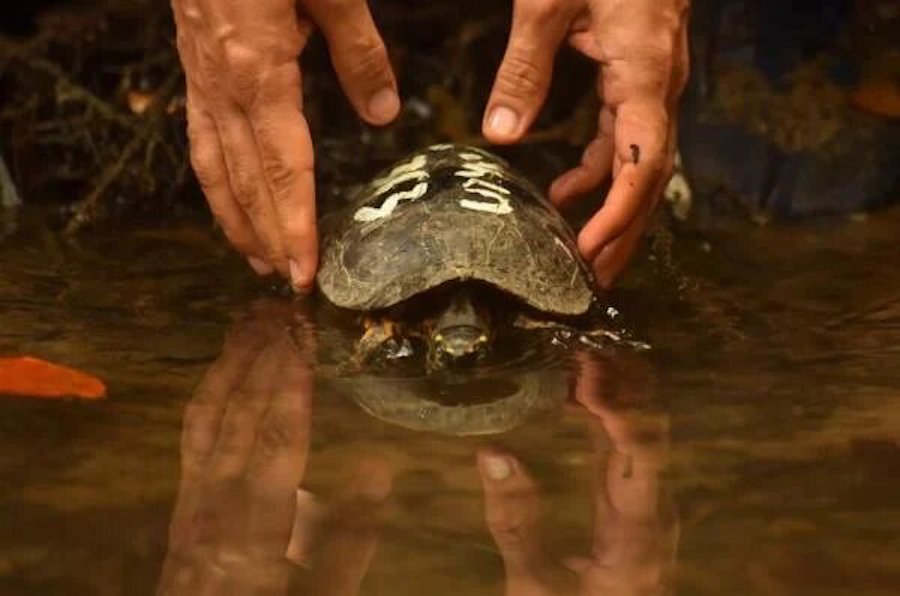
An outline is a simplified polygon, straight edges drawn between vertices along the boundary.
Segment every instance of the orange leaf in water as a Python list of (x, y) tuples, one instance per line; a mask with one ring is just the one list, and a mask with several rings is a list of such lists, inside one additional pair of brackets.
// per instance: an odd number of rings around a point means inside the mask
[(104, 383), (98, 378), (71, 368), (55, 364), (33, 357), (24, 356), (0, 358), (0, 395), (5, 394), (44, 398), (78, 397), (85, 399), (101, 399), (106, 397), (106, 388)]

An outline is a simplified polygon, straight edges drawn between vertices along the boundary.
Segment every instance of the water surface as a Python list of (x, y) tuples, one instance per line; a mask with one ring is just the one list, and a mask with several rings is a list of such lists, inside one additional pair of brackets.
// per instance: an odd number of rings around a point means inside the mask
[(0, 354), (30, 354), (97, 374), (107, 382), (110, 397), (99, 403), (0, 398), (0, 594), (356, 594), (377, 595), (524, 594), (895, 594), (900, 582), (900, 260), (896, 245), (900, 211), (854, 220), (764, 227), (735, 223), (675, 235), (674, 274), (643, 258), (615, 301), (654, 347), (644, 354), (625, 350), (557, 349), (540, 361), (526, 358), (495, 371), (495, 388), (536, 375), (559, 389), (553, 407), (538, 409), (508, 433), (459, 437), (412, 430), (368, 414), (353, 396), (374, 387), (340, 379), (353, 321), (340, 321), (316, 300), (292, 301), (251, 274), (204, 222), (130, 228), (65, 242), (34, 213), (0, 228)]

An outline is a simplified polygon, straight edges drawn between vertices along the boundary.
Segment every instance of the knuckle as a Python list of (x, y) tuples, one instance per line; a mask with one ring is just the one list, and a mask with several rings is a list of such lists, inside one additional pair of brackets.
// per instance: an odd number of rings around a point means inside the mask
[(299, 177), (299, 172), (297, 167), (293, 164), (283, 155), (279, 153), (270, 153), (262, 156), (262, 166), (264, 175), (272, 190), (273, 200), (280, 201), (286, 198), (291, 192)]
[(263, 419), (257, 440), (257, 447), (265, 451), (273, 452), (278, 452), (290, 447), (296, 443), (298, 432), (298, 424), (288, 414), (276, 410), (268, 412)]
[(522, 99), (528, 99), (543, 92), (545, 85), (545, 78), (541, 70), (530, 57), (519, 51), (511, 51), (505, 58), (497, 76), (498, 87), (511, 96)]
[(200, 186), (206, 191), (221, 186), (224, 180), (225, 175), (215, 153), (206, 142), (192, 139), (190, 146), (190, 163)]
[(259, 197), (259, 192), (254, 181), (247, 176), (242, 174), (238, 174), (232, 177), (232, 189), (234, 193), (236, 202), (244, 209), (248, 212), (253, 212), (258, 209)]
[[(235, 41), (225, 42), (222, 52), (225, 68), (230, 80), (235, 98), (240, 101), (251, 101), (257, 96), (261, 80), (265, 75), (269, 67), (268, 61), (261, 52)], [(208, 73), (212, 76), (217, 76), (217, 73)]]

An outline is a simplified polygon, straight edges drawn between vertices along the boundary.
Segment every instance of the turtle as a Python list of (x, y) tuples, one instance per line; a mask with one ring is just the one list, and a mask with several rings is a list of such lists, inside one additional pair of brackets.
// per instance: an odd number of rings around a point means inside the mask
[(408, 156), (360, 187), (345, 206), (320, 221), (322, 233), (321, 260), (317, 280), (318, 289), (335, 306), (362, 314), (363, 330), (356, 351), (356, 360), (369, 363), (380, 354), (406, 355), (411, 341), (425, 342), (427, 371), (457, 370), (485, 361), (496, 339), (510, 325), (549, 328), (570, 325), (588, 312), (597, 298), (591, 272), (578, 252), (575, 234), (560, 213), (524, 175), (513, 170), (505, 160), (484, 149), (466, 145), (436, 144)]

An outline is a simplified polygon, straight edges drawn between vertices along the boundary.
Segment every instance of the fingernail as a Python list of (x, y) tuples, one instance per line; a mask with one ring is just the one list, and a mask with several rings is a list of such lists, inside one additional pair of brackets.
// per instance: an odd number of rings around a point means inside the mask
[(379, 91), (372, 96), (368, 105), (368, 110), (371, 117), (379, 122), (386, 122), (394, 118), (398, 112), (400, 107), (400, 100), (395, 91), (391, 88), (386, 88)]
[(488, 128), (493, 132), (502, 136), (511, 136), (516, 132), (519, 118), (515, 111), (505, 106), (498, 106), (493, 109), (488, 119)]
[(273, 273), (274, 269), (269, 263), (262, 259), (256, 257), (250, 256), (247, 260), (252, 269), (259, 275), (262, 276), (269, 275)]
[(289, 263), (289, 268), (291, 279), (291, 284), (295, 292), (304, 292), (308, 291), (309, 282), (302, 268), (298, 262), (290, 258)]
[(501, 481), (509, 478), (512, 474), (512, 467), (507, 459), (504, 457), (492, 455), (482, 455), (482, 468), (487, 477), (494, 481)]

